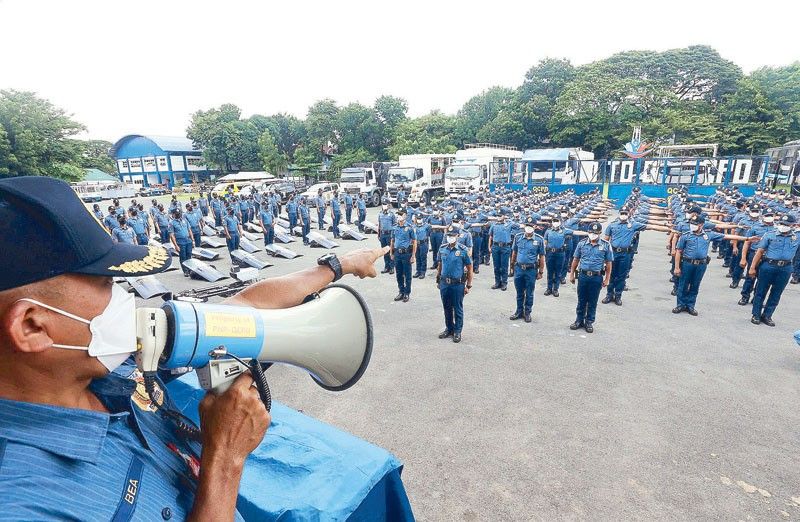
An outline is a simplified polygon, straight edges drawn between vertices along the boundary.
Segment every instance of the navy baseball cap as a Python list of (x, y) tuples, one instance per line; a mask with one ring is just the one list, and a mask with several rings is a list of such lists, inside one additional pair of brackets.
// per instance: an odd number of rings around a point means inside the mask
[(780, 218), (779, 223), (785, 225), (792, 225), (796, 224), (796, 221), (794, 217), (790, 215), (786, 214), (787, 215), (782, 215)]
[(2, 238), (4, 253), (0, 262), (0, 291), (18, 287), (68, 273), (115, 277), (144, 276), (162, 271), (170, 265), (172, 259), (162, 247), (115, 243), (97, 219), (84, 205), (72, 188), (65, 182), (48, 177), (30, 176), (0, 180), (0, 221), (6, 230)]
[(596, 233), (600, 233), (602, 230), (602, 225), (598, 222), (592, 222), (589, 226), (589, 232)]
[(455, 236), (459, 235), (460, 231), (459, 228), (456, 227), (452, 225), (451, 225), (446, 229), (446, 234), (451, 236)]

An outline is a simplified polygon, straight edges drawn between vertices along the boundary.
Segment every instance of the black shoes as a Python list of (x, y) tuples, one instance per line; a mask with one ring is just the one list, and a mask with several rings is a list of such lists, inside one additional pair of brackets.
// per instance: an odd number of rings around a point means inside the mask
[(800, 283), (800, 278), (796, 277), (793, 276), (790, 281), (790, 284), (796, 284)]
[(438, 335), (439, 340), (440, 339), (445, 339), (454, 335), (453, 332), (450, 332), (446, 330), (442, 332)]
[(404, 294), (400, 293), (394, 298), (394, 301), (399, 301), (403, 300), (404, 296)]
[(510, 320), (519, 320), (517, 319), (523, 318), (523, 313), (519, 312), (515, 312), (512, 316), (509, 317)]
[(729, 288), (736, 289), (734, 288), (738, 288), (739, 284), (738, 282), (734, 282), (732, 281), (729, 286)]
[(559, 291), (557, 290), (553, 290), (552, 293), (553, 296), (555, 297), (559, 297)]
[(687, 308), (686, 312), (687, 311), (691, 316), (697, 316), (698, 314), (697, 310), (693, 308)]
[(425, 277), (426, 277), (424, 273), (420, 273), (419, 275), (419, 279), (425, 279)]
[(763, 316), (763, 314), (760, 318), (761, 322), (771, 327), (774, 327), (775, 325), (774, 321), (769, 317)]
[(453, 336), (453, 342), (455, 343), (459, 343), (461, 340), (461, 334), (459, 333), (455, 333)]
[(562, 278), (560, 282), (560, 284), (565, 285), (566, 283), (566, 278)]
[(600, 302), (603, 304), (608, 304), (614, 300), (614, 298), (611, 294), (607, 294), (605, 298)]
[(530, 314), (525, 314), (524, 317), (524, 321), (527, 323), (529, 323), (533, 320), (532, 319)]
[(387, 268), (386, 268), (380, 272), (383, 274), (385, 274), (390, 272), (391, 271)]
[(547, 288), (543, 295), (548, 296), (552, 294), (552, 290), (549, 288)]
[(501, 286), (501, 289), (502, 291), (506, 291), (507, 289), (507, 284), (506, 286), (505, 284)]
[(594, 329), (593, 328), (593, 323), (589, 322), (586, 322), (585, 327), (585, 331), (588, 333), (593, 333)]
[(490, 288), (494, 290), (494, 289), (498, 289), (502, 286), (496, 283)]
[(672, 309), (672, 311), (673, 314), (678, 314), (682, 312), (687, 310), (688, 309), (684, 306), (678, 306)]
[(390, 269), (389, 272), (389, 274), (394, 274), (395, 272), (395, 270), (394, 269)]
[[(476, 268), (473, 270), (474, 274), (479, 274), (479, 270)], [(477, 265), (476, 266), (477, 268)]]
[(752, 324), (758, 325), (761, 323), (761, 319), (758, 317), (754, 315), (755, 316), (752, 316), (750, 321), (751, 321)]
[(678, 295), (677, 294), (677, 292), (675, 288), (674, 287), (671, 291), (671, 295), (674, 296)]
[(402, 300), (404, 302), (408, 302), (409, 300), (409, 295), (407, 294), (405, 295), (403, 295)]
[(749, 304), (749, 298), (745, 296), (742, 296), (740, 300), (738, 301), (738, 305), (743, 306), (745, 306)]
[(569, 326), (570, 330), (577, 330), (584, 327), (584, 323), (575, 321), (577, 322), (575, 322)]
[(616, 296), (616, 297), (614, 301), (617, 306), (622, 306), (622, 301), (621, 296)]
[(418, 278), (420, 277), (419, 274), (416, 273), (412, 275), (412, 278)]

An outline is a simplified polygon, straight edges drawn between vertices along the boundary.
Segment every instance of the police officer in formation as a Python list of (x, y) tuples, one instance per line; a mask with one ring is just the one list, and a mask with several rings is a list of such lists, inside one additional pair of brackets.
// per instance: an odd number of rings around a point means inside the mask
[(118, 218), (119, 226), (112, 231), (112, 238), (115, 242), (129, 244), (137, 245), (137, 239), (134, 230), (128, 226), (126, 217), (123, 215)]
[(778, 305), (782, 294), (792, 275), (793, 262), (800, 246), (800, 240), (794, 228), (798, 222), (794, 216), (787, 214), (782, 216), (775, 228), (764, 233), (756, 247), (756, 251), (749, 272), (750, 277), (758, 277), (752, 305), (752, 312), (751, 323), (756, 324), (764, 323), (769, 326), (775, 326), (772, 316)]
[(335, 189), (330, 204), (331, 208), (331, 212), (333, 237), (336, 239), (340, 238), (339, 226), (341, 219), (341, 206), (339, 198), (338, 190)]
[(223, 220), (223, 231), (225, 235), (228, 250), (231, 252), (240, 248), (240, 239), (242, 232), (242, 227), (240, 219), (236, 214), (233, 205), (226, 208), (226, 214)]
[(190, 271), (183, 263), (191, 258), (192, 254), (192, 248), (194, 240), (190, 225), (182, 214), (180, 208), (178, 207), (172, 211), (172, 219), (169, 220), (168, 231), (170, 239), (175, 249), (178, 253), (184, 276), (189, 277)]
[(415, 259), (416, 261), (416, 270), (412, 278), (424, 279), (427, 271), (427, 259), (429, 247), (429, 240), (432, 229), (430, 224), (426, 222), (421, 214), (415, 214), (413, 221), (414, 230), (417, 243)]
[(469, 249), (458, 242), (460, 230), (452, 225), (447, 228), (446, 235), (446, 243), (439, 249), (436, 281), (439, 289), (445, 317), (445, 330), (438, 335), (440, 339), (452, 338), (454, 343), (459, 343), (461, 339), (464, 318), (463, 303), (464, 296), (471, 290), (473, 277), (472, 262)]
[(509, 276), (512, 240), (514, 235), (519, 232), (517, 224), (512, 221), (507, 220), (507, 216), (501, 213), (496, 221), (490, 225), (489, 232), (488, 245), (492, 255), (494, 272), (494, 284), (491, 288), (506, 291)]
[(512, 249), (510, 274), (513, 275), (516, 292), (516, 311), (509, 319), (514, 320), (524, 318), (525, 322), (531, 322), (531, 315), (534, 297), (535, 281), (543, 277), (545, 255), (544, 238), (535, 233), (536, 219), (529, 215), (524, 224), (524, 231), (515, 237)]
[(406, 222), (406, 214), (402, 210), (397, 213), (396, 224), (392, 230), (390, 244), (390, 255), (394, 264), (399, 292), (393, 301), (399, 301), (408, 302), (410, 297), (411, 290), (412, 270), (412, 266), (415, 261), (417, 246), (416, 234), (414, 228)]
[(308, 238), (311, 226), (310, 213), (305, 196), (300, 196), (297, 206), (297, 216), (299, 219), (300, 226), (302, 227), (302, 236), (304, 245), (309, 245), (310, 241)]
[[(394, 212), (389, 209), (389, 201), (384, 199), (381, 211), (378, 215), (378, 234), (381, 247), (390, 246), (392, 238), (392, 232), (396, 224), (396, 217)], [(380, 272), (394, 274), (394, 265), (391, 253), (387, 253), (384, 257), (384, 269)]]
[(273, 244), (274, 238), (274, 216), (270, 207), (266, 205), (262, 205), (259, 211), (259, 223), (263, 230), (264, 242), (265, 245), (269, 245)]
[(602, 288), (608, 286), (614, 257), (610, 243), (600, 237), (603, 228), (599, 222), (592, 222), (588, 229), (588, 237), (580, 241), (576, 247), (571, 264), (569, 276), (571, 284), (575, 284), (577, 278), (578, 284), (577, 288), (578, 300), (576, 310), (576, 321), (569, 326), (571, 330), (584, 328), (587, 333), (593, 333), (598, 298)]
[(358, 228), (360, 232), (364, 233), (364, 227), (363, 223), (366, 219), (367, 213), (367, 208), (365, 199), (363, 194), (359, 193), (354, 204), (357, 209), (358, 215)]
[(327, 203), (324, 197), (321, 189), (319, 189), (318, 194), (314, 201), (317, 208), (318, 226), (318, 230), (324, 230), (325, 212), (326, 214)]

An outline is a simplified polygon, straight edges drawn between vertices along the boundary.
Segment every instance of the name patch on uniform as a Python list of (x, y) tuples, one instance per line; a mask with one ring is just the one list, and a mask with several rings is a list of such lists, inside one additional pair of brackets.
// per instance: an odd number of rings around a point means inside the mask
[(121, 522), (131, 520), (134, 512), (136, 503), (140, 489), (140, 484), (142, 477), (144, 464), (138, 457), (134, 457), (130, 465), (126, 478), (121, 498), (116, 511), (112, 519), (113, 522)]
[(456, 255), (457, 257), (461, 255), (461, 251), (456, 251), (455, 253), (455, 257)]
[(538, 246), (539, 245), (539, 241), (538, 240), (534, 240), (533, 243), (534, 246)]
[(707, 234), (704, 233), (702, 237), (705, 239), (703, 240), (707, 240), (709, 239)]

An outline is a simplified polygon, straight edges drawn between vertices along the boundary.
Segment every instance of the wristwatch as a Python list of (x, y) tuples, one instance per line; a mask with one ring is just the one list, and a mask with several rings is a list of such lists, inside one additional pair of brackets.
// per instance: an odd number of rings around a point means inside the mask
[(317, 263), (321, 266), (328, 266), (334, 273), (334, 282), (342, 278), (343, 274), (341, 264), (336, 254), (332, 253), (328, 253), (318, 258)]

